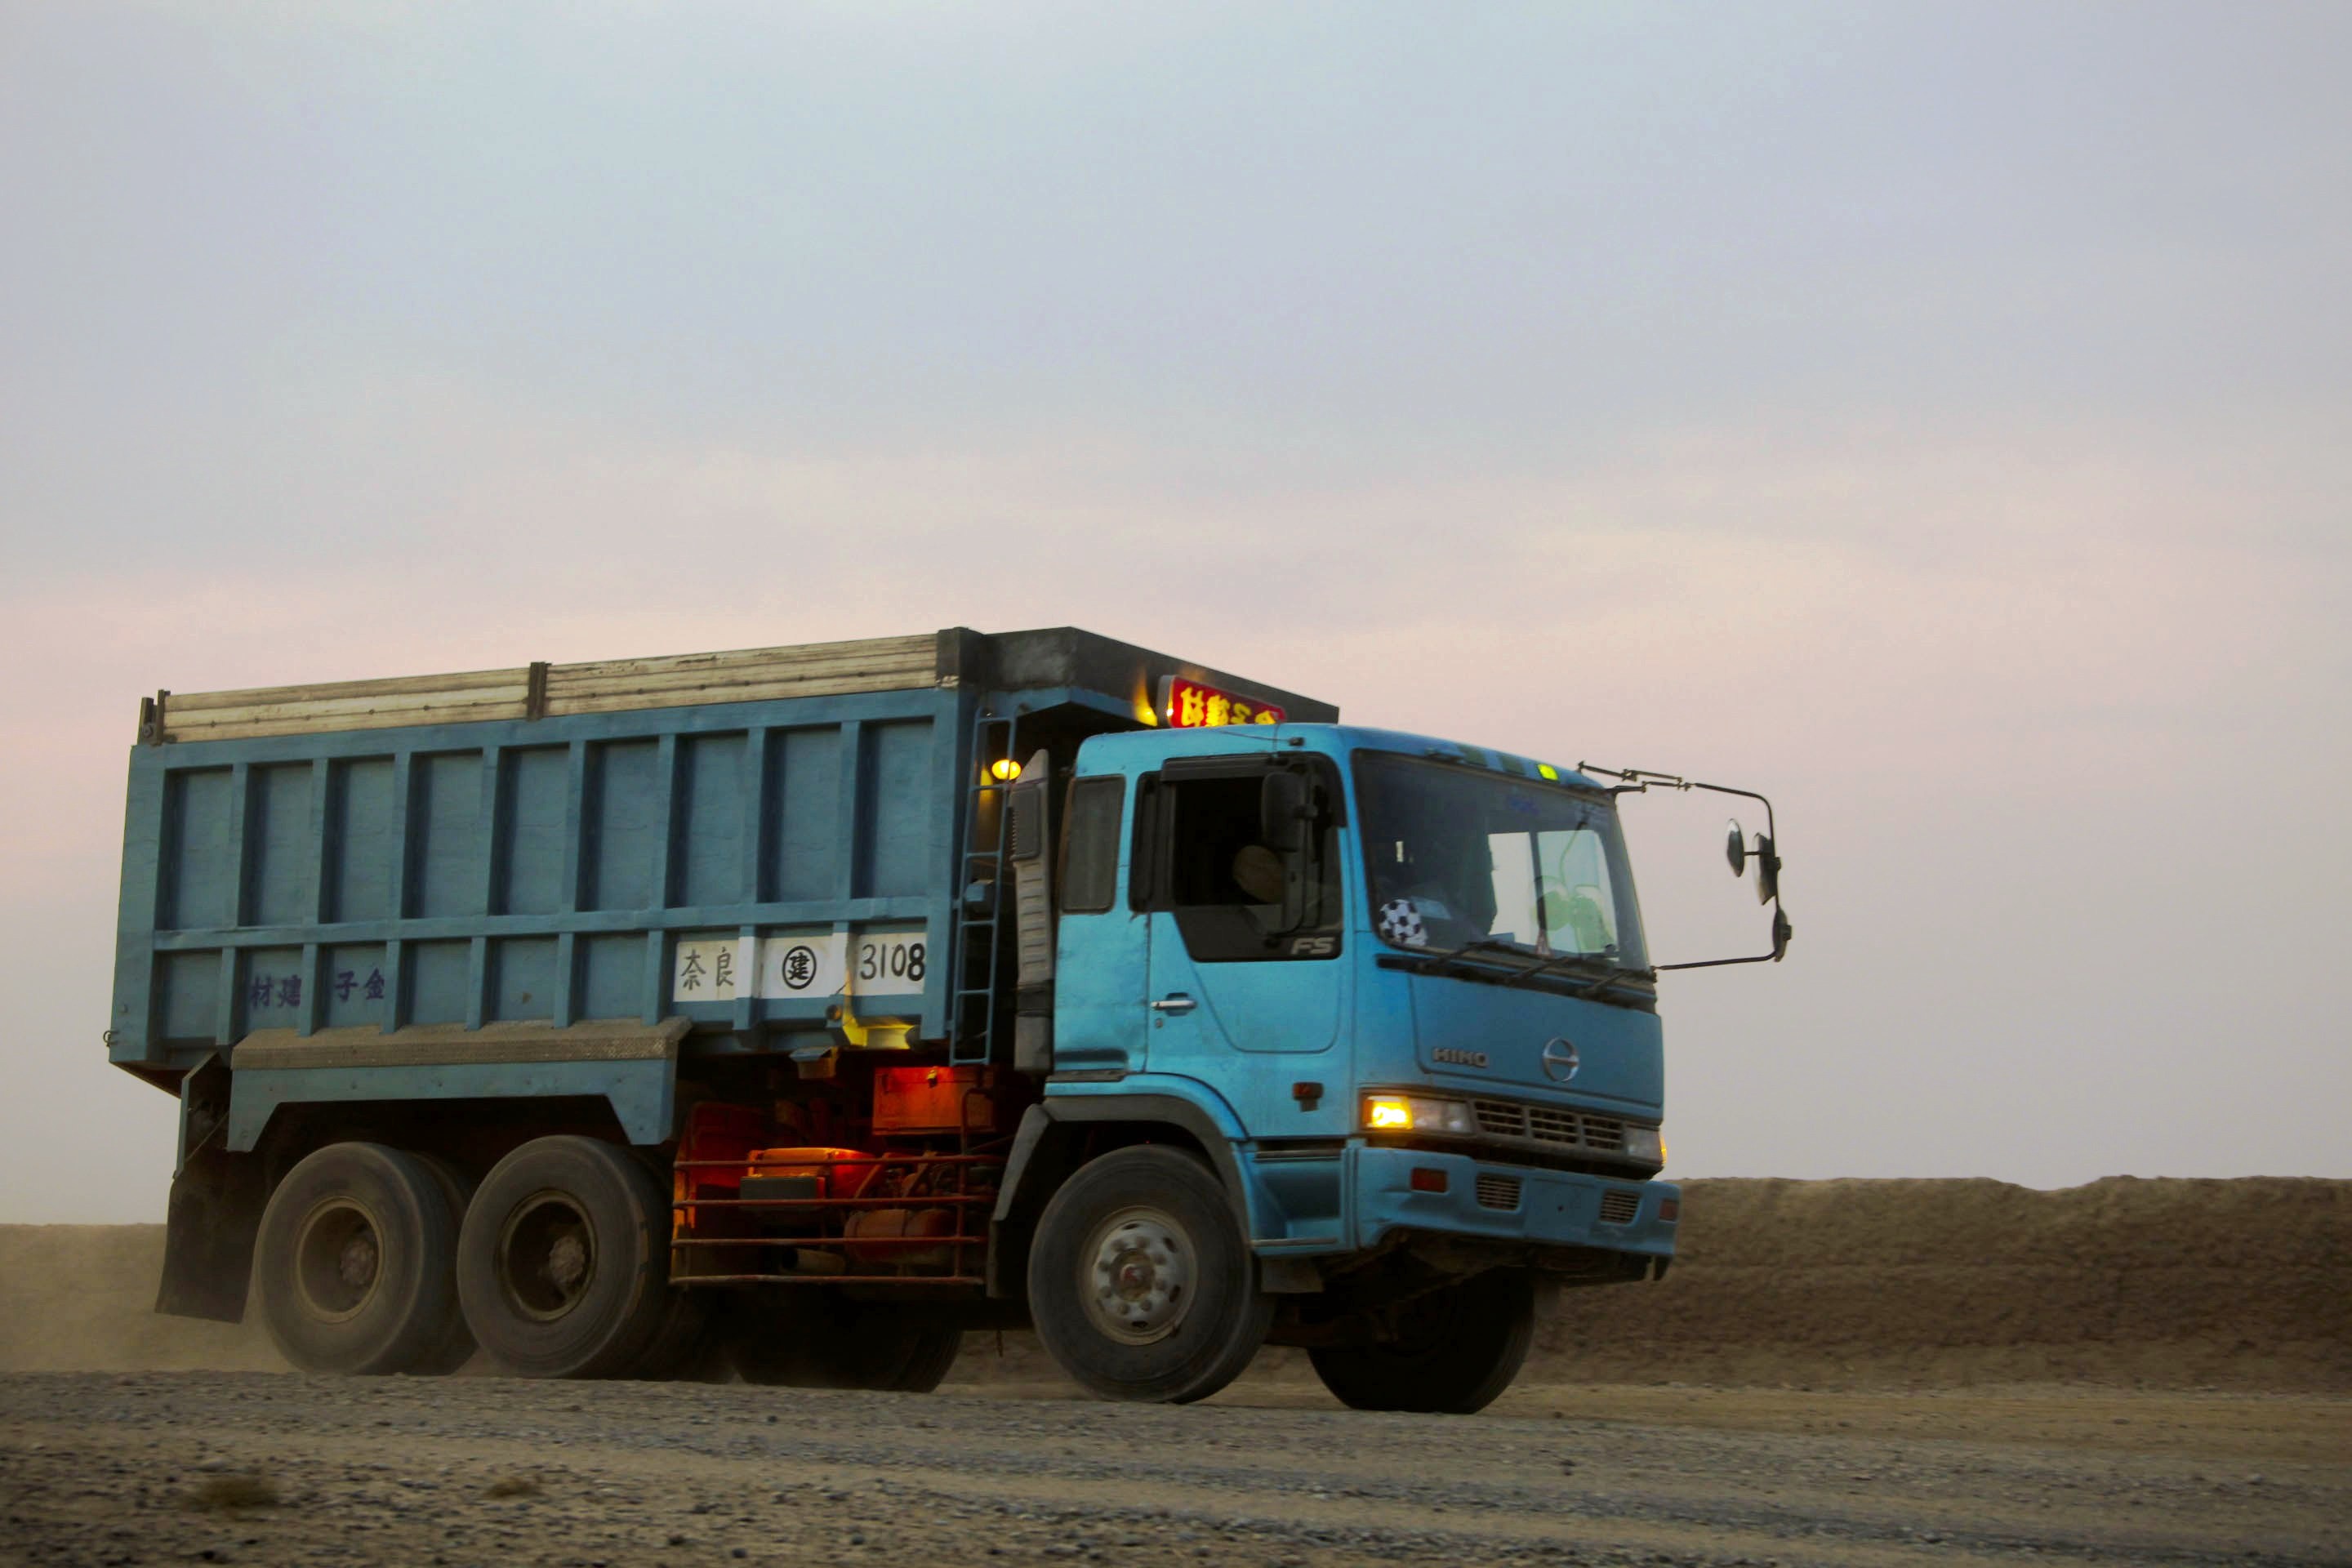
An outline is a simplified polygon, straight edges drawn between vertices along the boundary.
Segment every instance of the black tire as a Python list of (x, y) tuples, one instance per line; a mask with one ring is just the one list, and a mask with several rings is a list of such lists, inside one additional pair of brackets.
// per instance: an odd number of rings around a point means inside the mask
[(256, 1283), (266, 1327), (281, 1355), (305, 1372), (378, 1375), (414, 1371), (445, 1351), (453, 1332), (463, 1333), (452, 1268), (457, 1232), (446, 1196), (431, 1170), (415, 1157), (379, 1144), (344, 1142), (316, 1151), (288, 1172), (269, 1198), (257, 1237)]
[(905, 1360), (887, 1387), (892, 1391), (919, 1394), (933, 1393), (948, 1376), (961, 1354), (964, 1331), (955, 1326), (918, 1325), (908, 1336), (911, 1342)]
[(745, 1383), (761, 1385), (917, 1393), (930, 1393), (943, 1381), (961, 1352), (962, 1331), (919, 1308), (901, 1303), (855, 1300), (821, 1287), (784, 1287), (735, 1293), (718, 1313), (717, 1329), (734, 1371)]
[(455, 1273), (456, 1244), (476, 1183), (453, 1163), (434, 1154), (412, 1153), (433, 1177), (447, 1205), (451, 1243), (447, 1256), (451, 1310), (447, 1335), (441, 1344), (423, 1356), (409, 1371), (417, 1375), (447, 1375), (459, 1370), (475, 1356), (478, 1346), (457, 1304)]
[(669, 1203), (665, 1192), (627, 1151), (591, 1138), (567, 1135), (540, 1138), (510, 1152), (486, 1175), (469, 1206), (458, 1242), (456, 1279), (466, 1319), (481, 1349), (502, 1373), (530, 1378), (595, 1378), (630, 1375), (655, 1344), (673, 1309), (668, 1283)]
[[(711, 1368), (714, 1359), (710, 1354), (710, 1289), (678, 1288), (668, 1290), (668, 1303), (657, 1331), (635, 1363), (614, 1375), (634, 1380), (662, 1381), (671, 1380), (710, 1381), (700, 1374)], [(672, 1180), (672, 1166), (663, 1155), (653, 1150), (631, 1148), (630, 1156), (657, 1187), (667, 1187)], [(666, 1228), (671, 1223), (667, 1214), (662, 1222)]]
[(1530, 1275), (1520, 1269), (1494, 1269), (1404, 1305), (1399, 1336), (1393, 1341), (1365, 1345), (1310, 1349), (1308, 1358), (1327, 1388), (1345, 1404), (1359, 1409), (1470, 1415), (1482, 1409), (1507, 1388), (1524, 1363), (1533, 1340), (1535, 1291)]
[(626, 1378), (647, 1380), (697, 1380), (696, 1368), (705, 1361), (709, 1334), (709, 1289), (669, 1289), (669, 1301), (653, 1338), (633, 1365), (618, 1374)]
[(1256, 1289), (1253, 1258), (1219, 1180), (1199, 1158), (1171, 1147), (1147, 1145), (1116, 1151), (1083, 1165), (1056, 1193), (1040, 1217), (1026, 1273), (1029, 1302), (1037, 1334), (1053, 1360), (1073, 1379), (1100, 1396), (1125, 1401), (1185, 1403), (1211, 1396), (1241, 1373), (1261, 1348), (1271, 1322), (1274, 1302)]

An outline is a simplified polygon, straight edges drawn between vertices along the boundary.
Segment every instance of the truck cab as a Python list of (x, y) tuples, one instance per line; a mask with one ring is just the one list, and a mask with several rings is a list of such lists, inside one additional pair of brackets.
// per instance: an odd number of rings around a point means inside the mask
[[(1497, 1272), (1521, 1280), (1473, 1336), (1499, 1353), (1525, 1337), (1518, 1320), (1549, 1287), (1660, 1275), (1672, 1254), (1679, 1193), (1662, 1181), (1663, 1050), (1640, 913), (1613, 796), (1592, 778), (1550, 764), (1423, 736), (1332, 724), (1281, 724), (1094, 736), (1076, 751), (1060, 836), (1051, 1053), (1037, 1123), (1107, 1119), (1120, 1108), (1195, 1127), (1242, 1204), (1249, 1249), (1280, 1300), (1269, 1335), (1316, 1349), (1393, 1341), (1392, 1312)], [(1442, 1391), (1447, 1402), (1479, 1393), (1493, 1363)], [(1404, 1370), (1391, 1364), (1366, 1378), (1396, 1398)]]

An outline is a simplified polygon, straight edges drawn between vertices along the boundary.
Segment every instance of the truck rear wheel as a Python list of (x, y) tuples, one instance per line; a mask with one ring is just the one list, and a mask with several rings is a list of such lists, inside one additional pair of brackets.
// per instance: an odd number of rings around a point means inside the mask
[(1199, 1158), (1171, 1147), (1146, 1145), (1115, 1151), (1080, 1167), (1046, 1205), (1031, 1251), (1026, 1285), (1035, 1329), (1046, 1351), (1068, 1375), (1098, 1395), (1118, 1400), (1184, 1403), (1213, 1394), (1244, 1371), (1264, 1342), (1275, 1304), (1255, 1289), (1252, 1258), (1218, 1179)]
[(472, 1199), (459, 1237), (456, 1273), (465, 1317), (482, 1350), (507, 1373), (533, 1378), (623, 1377), (635, 1372), (673, 1315), (667, 1276), (669, 1201), (653, 1177), (623, 1149), (585, 1136), (543, 1137), (517, 1148), (491, 1169)]
[(257, 1239), (256, 1280), (264, 1322), (281, 1354), (303, 1371), (380, 1375), (438, 1366), (464, 1329), (452, 1278), (457, 1221), (439, 1180), (419, 1158), (379, 1144), (346, 1142), (327, 1146), (304, 1158), (279, 1182), (265, 1210)]
[(1507, 1388), (1523, 1364), (1533, 1339), (1535, 1288), (1523, 1269), (1494, 1269), (1404, 1305), (1395, 1339), (1367, 1345), (1311, 1349), (1308, 1358), (1327, 1388), (1345, 1404), (1359, 1409), (1467, 1415), (1482, 1409)]
[(446, 1375), (458, 1370), (475, 1355), (478, 1347), (457, 1300), (455, 1279), (456, 1245), (475, 1186), (470, 1177), (450, 1162), (436, 1155), (418, 1152), (411, 1156), (425, 1167), (441, 1192), (447, 1209), (450, 1244), (444, 1258), (451, 1304), (447, 1332), (442, 1342), (421, 1357), (409, 1371), (419, 1375)]
[(822, 1288), (783, 1287), (774, 1290), (740, 1292), (719, 1310), (719, 1326), (729, 1359), (742, 1382), (760, 1385), (930, 1393), (944, 1380), (961, 1351), (962, 1331), (904, 1303), (856, 1301)]
[(709, 1361), (709, 1311), (707, 1289), (680, 1288), (668, 1289), (668, 1303), (653, 1338), (632, 1364), (614, 1375), (641, 1380), (698, 1380), (698, 1369)]

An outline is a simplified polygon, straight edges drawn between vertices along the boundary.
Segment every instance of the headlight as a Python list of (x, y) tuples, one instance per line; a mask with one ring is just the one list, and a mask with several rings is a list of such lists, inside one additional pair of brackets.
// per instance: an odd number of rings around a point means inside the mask
[(1629, 1126), (1624, 1134), (1623, 1152), (1630, 1160), (1664, 1166), (1664, 1143), (1661, 1128), (1654, 1127)]
[(1411, 1131), (1470, 1135), (1477, 1130), (1468, 1104), (1457, 1100), (1402, 1095), (1377, 1095), (1367, 1097), (1363, 1102), (1362, 1126), (1370, 1131)]

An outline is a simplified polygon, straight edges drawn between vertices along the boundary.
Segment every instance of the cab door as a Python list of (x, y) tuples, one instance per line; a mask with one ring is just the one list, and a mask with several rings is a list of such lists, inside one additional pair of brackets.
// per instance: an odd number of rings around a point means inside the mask
[[(1337, 772), (1326, 760), (1308, 756), (1232, 758), (1173, 760), (1139, 783), (1137, 863), (1143, 870), (1134, 892), (1148, 919), (1147, 1057), (1151, 1070), (1180, 1073), (1216, 1084), (1236, 1106), (1276, 1079), (1285, 1112), (1297, 1112), (1290, 1086), (1306, 1067), (1271, 1073), (1235, 1070), (1252, 1057), (1308, 1058), (1330, 1053), (1346, 1034), (1350, 984), (1341, 955), (1344, 925), (1341, 800)], [(1266, 820), (1269, 773), (1287, 773), (1290, 786), (1272, 792), (1297, 819), (1290, 828)]]

